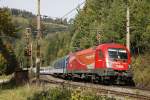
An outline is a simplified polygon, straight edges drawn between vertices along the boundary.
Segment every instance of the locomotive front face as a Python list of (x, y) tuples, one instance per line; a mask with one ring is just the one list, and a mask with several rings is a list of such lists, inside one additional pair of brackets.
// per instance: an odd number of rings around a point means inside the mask
[(108, 48), (108, 52), (107, 50), (108, 55), (106, 63), (107, 68), (111, 68), (115, 70), (128, 70), (129, 64), (129, 58), (128, 60), (129, 56), (127, 50), (122, 48)]

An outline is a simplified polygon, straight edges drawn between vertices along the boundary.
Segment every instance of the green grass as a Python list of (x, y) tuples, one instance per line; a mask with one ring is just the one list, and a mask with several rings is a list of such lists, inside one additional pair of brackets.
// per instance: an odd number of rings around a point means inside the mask
[(34, 93), (42, 91), (42, 88), (41, 87), (33, 86), (35, 85), (29, 86), (31, 85), (26, 85), (22, 87), (16, 87), (12, 89), (8, 89), (4, 90), (0, 89), (0, 100), (28, 100), (26, 99), (34, 94)]
[(12, 77), (12, 75), (0, 75), (0, 80), (9, 79), (13, 78)]
[(72, 89), (74, 88), (63, 87), (59, 86), (60, 87), (54, 87), (50, 85), (48, 87), (47, 85), (43, 87), (44, 86), (28, 85), (24, 85), (26, 86), (21, 86), (8, 89), (0, 89), (0, 100), (116, 100), (116, 99), (109, 97), (102, 95), (104, 96), (98, 95), (97, 95), (96, 91), (89, 90), (87, 89), (76, 88)]

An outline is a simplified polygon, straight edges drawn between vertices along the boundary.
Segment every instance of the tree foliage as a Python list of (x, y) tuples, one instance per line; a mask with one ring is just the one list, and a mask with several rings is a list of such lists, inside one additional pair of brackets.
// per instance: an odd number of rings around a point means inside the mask
[(14, 35), (15, 31), (15, 27), (12, 23), (10, 15), (7, 10), (3, 9), (0, 8), (0, 35), (6, 34), (4, 35), (14, 36), (15, 34)]
[(61, 33), (52, 34), (48, 34), (45, 39), (44, 39), (42, 43), (43, 43), (44, 46), (42, 48), (44, 60), (46, 65), (49, 65), (50, 63), (51, 62), (58, 58), (59, 58), (68, 54), (70, 49), (70, 40), (71, 36), (69, 32), (59, 32)]
[[(12, 37), (16, 36), (15, 34), (16, 30), (14, 24), (12, 22), (11, 17), (8, 11), (4, 9), (0, 9), (0, 43), (1, 55), (2, 53), (1, 58), (3, 57), (3, 61), (2, 59), (0, 63), (2, 64), (1, 67), (1, 69), (2, 67), (1, 72), (6, 72), (4, 73), (8, 74), (12, 73), (15, 69), (17, 66), (18, 68), (17, 62), (15, 56), (11, 47), (12, 47), (12, 44), (9, 42), (5, 40), (7, 40)], [(13, 42), (12, 40), (11, 42)], [(3, 70), (4, 69), (6, 70)]]
[(6, 60), (1, 53), (0, 54), (0, 73), (1, 75), (4, 71), (7, 65), (6, 63), (8, 62)]
[[(45, 36), (40, 43), (45, 46), (41, 47), (42, 55), (44, 60), (44, 64), (47, 65), (53, 60), (67, 54), (71, 51), (79, 50), (91, 47), (101, 43), (113, 42), (125, 44), (126, 42), (126, 15), (127, 5), (130, 9), (130, 24), (131, 44), (131, 48), (132, 52), (137, 53), (141, 53), (148, 52), (150, 49), (150, 4), (149, 0), (127, 0), (113, 0), (86, 0), (85, 7), (84, 5), (83, 9), (78, 10), (78, 13), (73, 21), (69, 21), (71, 22), (69, 29), (68, 26), (69, 26), (66, 19), (63, 20), (58, 18), (57, 19), (53, 19), (49, 17), (42, 17), (42, 22), (41, 26), (42, 28), (42, 32)], [(23, 52), (22, 47), (23, 45), (21, 37), (23, 32), (26, 27), (30, 27), (33, 30), (32, 33), (35, 33), (36, 29), (36, 22), (35, 15), (29, 12), (15, 9), (10, 9), (11, 12), (15, 18), (13, 16), (13, 21), (16, 25), (19, 30), (18, 34), (20, 35), (20, 39), (16, 41), (16, 46), (15, 50), (18, 59), (23, 56)], [(5, 33), (7, 35), (14, 35), (15, 30), (14, 26), (11, 22), (11, 19), (9, 13), (1, 9), (0, 12), (0, 35)], [(68, 28), (69, 30), (71, 32), (68, 32)]]
[[(102, 43), (111, 42), (115, 42), (125, 44), (126, 40), (126, 15), (127, 5), (128, 3), (128, 5), (130, 9), (130, 16), (131, 22), (130, 20), (131, 27), (130, 25), (131, 35), (131, 46), (132, 51), (137, 52), (138, 49), (140, 53), (141, 53), (145, 51), (145, 50), (149, 50), (150, 38), (150, 34), (149, 30), (150, 20), (149, 22), (150, 16), (149, 12), (150, 10), (150, 2), (146, 0), (131, 0), (127, 3), (126, 0), (87, 0), (87, 1), (83, 9), (80, 10), (74, 21), (74, 28), (73, 33), (74, 33), (71, 44), (72, 50), (79, 48), (84, 49), (82, 48), (87, 48), (94, 45), (99, 41)], [(102, 36), (99, 40), (96, 38), (97, 34), (99, 34)]]

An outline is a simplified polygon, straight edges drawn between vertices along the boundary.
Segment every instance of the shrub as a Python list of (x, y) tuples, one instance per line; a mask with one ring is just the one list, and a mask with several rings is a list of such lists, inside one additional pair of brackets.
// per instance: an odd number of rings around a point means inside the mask
[(36, 93), (31, 97), (28, 98), (28, 100), (70, 100), (71, 92), (69, 89), (63, 88), (52, 88), (47, 91), (46, 89), (46, 91), (44, 90), (40, 92)]
[(7, 68), (6, 60), (0, 52), (0, 74), (3, 74), (5, 70), (6, 66)]
[(80, 88), (71, 89), (66, 87), (61, 88), (59, 87), (55, 88), (54, 88), (47, 90), (49, 91), (44, 91), (36, 93), (31, 97), (28, 98), (28, 100), (115, 100), (115, 99), (110, 97), (97, 95), (95, 94), (97, 93), (90, 90), (86, 89), (86, 91), (84, 88), (84, 90)]
[(134, 75), (134, 80), (137, 86), (140, 87), (149, 87), (150, 89), (150, 76), (149, 78), (150, 74), (150, 54), (148, 53), (146, 53), (146, 54), (138, 56), (139, 57), (133, 57), (132, 66), (133, 71)]

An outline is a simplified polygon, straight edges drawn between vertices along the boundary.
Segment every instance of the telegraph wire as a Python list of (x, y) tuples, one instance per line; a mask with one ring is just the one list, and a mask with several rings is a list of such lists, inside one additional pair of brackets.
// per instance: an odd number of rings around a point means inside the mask
[(85, 1), (81, 3), (76, 7), (71, 10), (63, 16), (60, 18), (63, 19), (68, 15), (78, 8), (83, 5), (86, 1)]

